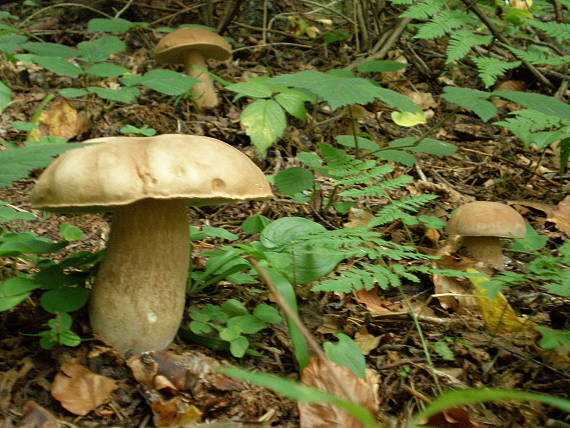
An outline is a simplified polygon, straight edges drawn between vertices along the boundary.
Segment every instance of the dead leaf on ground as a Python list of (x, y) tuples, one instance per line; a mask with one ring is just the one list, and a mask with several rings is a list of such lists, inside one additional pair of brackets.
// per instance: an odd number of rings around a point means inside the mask
[[(367, 368), (365, 380), (358, 378), (352, 371), (347, 368), (339, 366), (331, 362), (325, 362), (317, 358), (312, 358), (309, 364), (303, 371), (300, 381), (304, 384), (340, 397), (344, 397), (367, 408), (375, 415), (379, 412), (378, 393), (378, 374)], [(300, 428), (362, 428), (361, 424), (352, 416), (330, 403), (313, 403), (299, 402)], [(336, 376), (331, 375), (330, 369), (335, 370)], [(340, 379), (342, 386), (336, 382), (336, 378)], [(349, 397), (345, 397), (348, 392)]]
[(427, 92), (409, 91), (405, 91), (404, 95), (411, 99), (420, 109), (425, 110), (439, 106), (438, 104), (434, 99), (432, 94)]
[[(458, 313), (462, 313), (473, 309), (477, 307), (476, 299), (472, 296), (471, 286), (469, 281), (453, 277), (444, 276), (437, 274), (432, 274), (432, 280), (434, 287), (434, 293), (443, 309), (450, 309)], [(460, 258), (449, 255), (457, 250), (459, 242), (451, 242), (437, 251), (437, 255), (441, 257), (433, 263), (435, 268), (440, 269), (464, 270), (473, 266), (476, 262), (467, 258)]]
[(70, 139), (80, 134), (85, 130), (87, 123), (87, 117), (84, 111), (80, 113), (64, 98), (59, 98), (51, 104), (49, 108), (41, 113), (39, 124), (39, 134), (43, 136), (52, 135), (62, 138)]
[(567, 196), (560, 202), (547, 218), (547, 221), (551, 221), (556, 224), (557, 228), (568, 236), (570, 237), (570, 196)]
[(370, 211), (363, 209), (353, 207), (349, 210), (348, 217), (348, 221), (342, 225), (346, 228), (362, 226), (367, 226), (374, 217), (374, 216)]
[(375, 336), (369, 333), (366, 327), (362, 327), (356, 334), (354, 340), (359, 347), (363, 354), (363, 355), (367, 355), (373, 350), (377, 348), (383, 336)]
[(417, 425), (422, 426), (427, 426), (435, 428), (485, 428), (482, 426), (472, 422), (468, 413), (464, 410), (457, 408), (451, 408), (431, 416)]
[(32, 400), (29, 400), (24, 404), (23, 409), (25, 416), (18, 426), (21, 428), (59, 428), (60, 426), (58, 419), (52, 415), (49, 411)]
[[(406, 303), (404, 302), (394, 302), (382, 299), (378, 294), (378, 288), (376, 286), (370, 290), (361, 289), (356, 294), (356, 298), (357, 302), (364, 304), (369, 311), (373, 313), (374, 316), (395, 316), (408, 315), (410, 311)], [(432, 309), (426, 306), (423, 302), (411, 301), (411, 306), (416, 315), (421, 317), (422, 316), (435, 317), (435, 314)]]
[(63, 364), (60, 369), (61, 371), (56, 375), (51, 387), (51, 393), (54, 398), (59, 401), (65, 409), (74, 414), (82, 416), (87, 414), (99, 406), (107, 402), (111, 393), (117, 388), (116, 382), (112, 379), (95, 373), (80, 364), (78, 358), (73, 358)]

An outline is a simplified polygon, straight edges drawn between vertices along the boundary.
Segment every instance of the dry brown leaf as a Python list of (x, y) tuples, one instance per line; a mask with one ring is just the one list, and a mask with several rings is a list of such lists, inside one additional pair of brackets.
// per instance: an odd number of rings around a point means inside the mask
[(377, 348), (382, 338), (381, 336), (375, 336), (369, 333), (366, 327), (362, 327), (356, 334), (354, 340), (359, 347), (363, 354), (363, 355), (367, 355), (373, 350)]
[(547, 221), (551, 221), (556, 224), (557, 228), (568, 236), (570, 237), (570, 196), (566, 196), (554, 209), (548, 216)]
[[(325, 362), (317, 358), (312, 358), (309, 364), (303, 371), (301, 382), (304, 384), (340, 397), (344, 397), (367, 408), (374, 414), (378, 414), (379, 406), (377, 397), (378, 383), (378, 374), (370, 369), (366, 370), (366, 379), (360, 379), (347, 368), (339, 366), (331, 362)], [(352, 416), (330, 403), (309, 403), (299, 402), (300, 428), (362, 428), (361, 424)], [(336, 376), (331, 376), (330, 369), (335, 369)], [(338, 384), (335, 379), (341, 379), (342, 385)], [(347, 392), (350, 397), (345, 397)]]
[(150, 406), (153, 413), (153, 422), (155, 426), (159, 427), (186, 426), (200, 422), (202, 417), (202, 412), (196, 407), (186, 402), (184, 398), (179, 395), (168, 400), (163, 400), (162, 398), (153, 400), (150, 402)]
[(73, 358), (63, 364), (60, 369), (61, 371), (56, 375), (51, 387), (51, 393), (54, 398), (59, 401), (64, 408), (74, 414), (83, 416), (108, 401), (110, 395), (117, 387), (116, 382), (112, 379), (95, 373), (80, 364), (78, 358)]
[[(381, 299), (378, 293), (378, 289), (376, 287), (370, 290), (359, 290), (356, 294), (356, 300), (360, 303), (364, 304), (370, 312), (372, 312), (374, 316), (400, 316), (409, 314), (410, 310), (405, 302), (394, 302)], [(411, 301), (411, 307), (415, 314), (421, 316), (435, 317), (435, 313), (422, 302), (415, 301)]]
[(351, 208), (348, 214), (348, 222), (344, 223), (344, 227), (348, 228), (353, 227), (363, 226), (367, 226), (374, 216), (370, 211), (364, 209), (356, 208)]
[[(441, 306), (445, 309), (450, 309), (456, 312), (461, 313), (477, 307), (476, 299), (471, 296), (471, 286), (469, 281), (459, 279), (452, 277), (445, 277), (435, 273), (432, 277), (435, 294)], [(457, 250), (458, 243), (453, 242), (442, 248), (437, 253), (441, 258), (434, 263), (435, 267), (439, 269), (443, 269), (464, 270), (472, 267), (475, 263), (473, 260), (465, 258), (457, 258), (448, 254)]]
[(435, 428), (485, 428), (472, 422), (468, 413), (464, 410), (457, 408), (451, 408), (431, 416), (417, 425), (422, 426), (427, 426)]
[(53, 135), (62, 138), (70, 139), (80, 134), (86, 129), (87, 119), (85, 112), (80, 113), (64, 98), (59, 98), (51, 104), (50, 108), (42, 112), (40, 118), (40, 135)]
[(378, 291), (376, 287), (370, 290), (360, 289), (356, 294), (356, 300), (360, 303), (365, 305), (368, 311), (380, 313), (385, 312), (394, 312), (390, 308), (391, 302), (383, 299), (378, 295)]
[(428, 110), (426, 109), (437, 107), (438, 103), (434, 99), (432, 94), (427, 92), (407, 91), (403, 93), (409, 98), (419, 107), (423, 110)]
[(29, 400), (24, 404), (23, 409), (25, 416), (18, 426), (20, 428), (59, 428), (60, 426), (58, 419), (54, 416), (46, 409), (31, 400)]

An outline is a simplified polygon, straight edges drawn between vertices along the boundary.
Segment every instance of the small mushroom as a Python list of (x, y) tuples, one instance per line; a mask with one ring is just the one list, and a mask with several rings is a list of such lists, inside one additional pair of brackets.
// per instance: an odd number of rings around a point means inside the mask
[(504, 269), (504, 262), (501, 243), (501, 238), (522, 238), (526, 236), (526, 225), (522, 216), (515, 210), (509, 206), (498, 202), (476, 201), (460, 206), (452, 215), (447, 225), (447, 232), (451, 235), (458, 235), (462, 237), (462, 241), (468, 255), (478, 260), (485, 262), (498, 269)]
[(235, 148), (217, 139), (199, 136), (166, 134), (152, 137), (110, 137), (88, 140), (83, 147), (65, 152), (42, 173), (33, 189), (31, 199), (35, 208), (58, 212), (114, 212), (105, 257), (95, 278), (89, 309), (92, 326), (101, 338), (122, 353), (137, 353), (165, 349), (175, 336), (183, 315), (189, 260), (189, 224), (186, 214), (186, 205), (200, 206), (272, 197), (271, 189), (262, 171), (245, 155)]
[(154, 51), (155, 58), (161, 64), (184, 64), (186, 74), (200, 81), (192, 86), (192, 94), (197, 105), (201, 110), (216, 107), (219, 102), (218, 97), (211, 78), (206, 71), (207, 69), (206, 59), (226, 60), (231, 57), (231, 47), (225, 39), (217, 34), (200, 28), (181, 28), (164, 36), (157, 45)]

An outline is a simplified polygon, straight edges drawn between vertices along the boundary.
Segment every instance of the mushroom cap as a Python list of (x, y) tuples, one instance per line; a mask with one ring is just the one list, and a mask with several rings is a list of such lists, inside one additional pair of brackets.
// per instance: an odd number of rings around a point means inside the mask
[(180, 28), (164, 36), (159, 42), (154, 50), (154, 54), (157, 61), (162, 64), (177, 64), (184, 63), (184, 54), (191, 50), (202, 52), (205, 58), (212, 58), (218, 60), (225, 60), (231, 58), (231, 46), (224, 38), (217, 34), (200, 28)]
[(35, 208), (61, 212), (71, 212), (112, 211), (114, 207), (126, 205), (144, 199), (187, 199), (189, 204), (197, 206), (244, 200), (268, 198), (272, 196), (271, 189), (262, 171), (244, 154), (232, 146), (217, 139), (201, 136), (174, 134), (165, 134), (151, 137), (107, 137), (87, 140), (84, 147), (67, 151), (57, 158), (41, 175), (32, 191), (31, 202)]
[(526, 236), (526, 225), (522, 216), (515, 210), (509, 206), (498, 202), (476, 201), (464, 205), (458, 208), (453, 214), (447, 225), (447, 232), (452, 235), (456, 235), (480, 237), (485, 237), (522, 238)]

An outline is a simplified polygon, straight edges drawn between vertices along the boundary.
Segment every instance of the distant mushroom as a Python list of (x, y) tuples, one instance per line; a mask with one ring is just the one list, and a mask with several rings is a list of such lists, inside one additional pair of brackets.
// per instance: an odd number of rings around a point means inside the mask
[(489, 264), (498, 269), (504, 269), (504, 262), (501, 243), (501, 238), (522, 238), (526, 236), (526, 225), (522, 216), (515, 210), (509, 206), (498, 202), (476, 201), (460, 206), (452, 215), (447, 225), (447, 232), (451, 235), (458, 235), (462, 237), (463, 244), (469, 256)]
[(189, 259), (189, 224), (186, 214), (186, 205), (200, 206), (272, 197), (270, 187), (262, 171), (245, 155), (235, 148), (217, 139), (199, 136), (166, 134), (152, 137), (110, 137), (88, 140), (84, 147), (68, 151), (55, 160), (40, 176), (32, 192), (32, 205), (36, 208), (58, 212), (92, 212), (113, 211), (113, 219), (105, 257), (95, 278), (89, 309), (92, 326), (101, 338), (122, 353), (137, 353), (163, 349), (169, 345), (175, 336), (183, 315)]
[(218, 97), (211, 78), (206, 71), (207, 69), (206, 59), (226, 60), (231, 57), (231, 47), (225, 39), (217, 34), (200, 28), (181, 28), (164, 36), (157, 45), (154, 51), (155, 58), (161, 64), (184, 64), (186, 74), (200, 81), (192, 87), (192, 92), (195, 102), (201, 110), (216, 107), (219, 102)]

